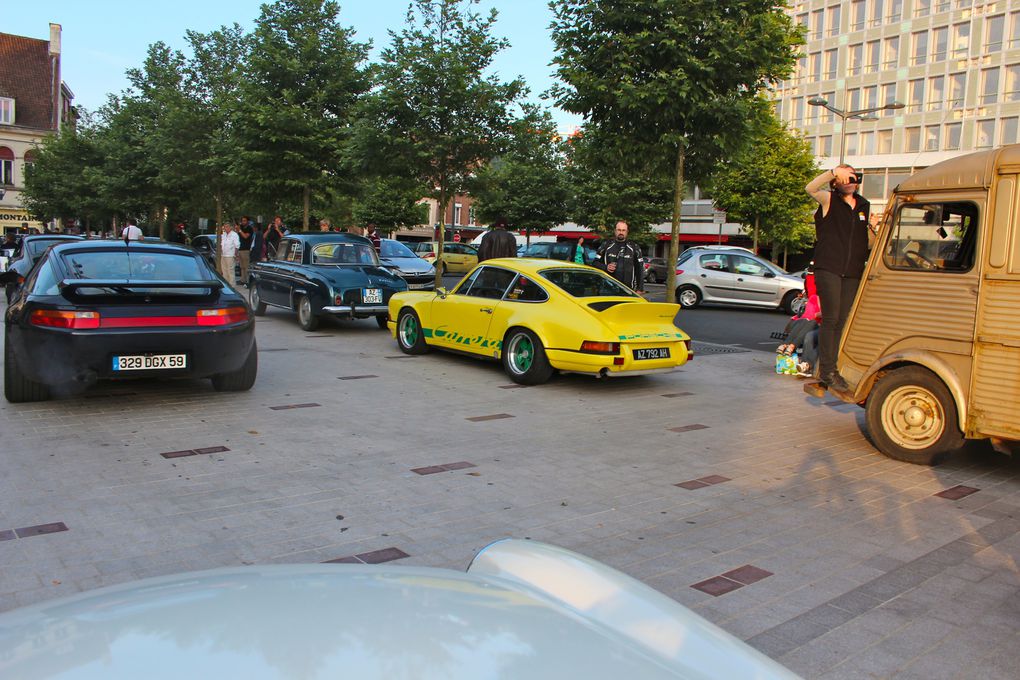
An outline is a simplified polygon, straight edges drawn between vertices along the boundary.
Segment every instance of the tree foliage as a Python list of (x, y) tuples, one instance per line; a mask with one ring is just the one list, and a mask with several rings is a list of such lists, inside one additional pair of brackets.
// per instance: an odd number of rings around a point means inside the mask
[[(765, 0), (658, 0), (652, 3), (623, 0), (554, 0), (553, 39), (558, 52), (554, 60), (562, 83), (551, 92), (561, 107), (582, 114), (604, 134), (619, 136), (635, 154), (654, 155), (673, 165), (673, 216), (670, 261), (677, 257), (681, 202), (686, 182), (706, 180), (716, 162), (737, 150), (743, 142), (749, 125), (760, 114), (759, 91), (790, 74), (802, 36), (784, 11), (785, 3)], [(666, 298), (673, 301), (675, 278), (670, 269)]]
[(532, 108), (527, 115), (514, 122), (512, 126), (513, 135), (506, 152), (481, 168), (470, 183), (471, 194), (477, 201), (476, 215), (483, 222), (491, 222), (500, 217), (504, 218), (512, 228), (523, 229), (528, 233), (547, 230), (567, 220), (567, 207), (571, 192), (565, 168), (564, 144), (548, 111), (540, 112)]
[[(525, 90), (520, 78), (504, 83), (497, 75), (485, 75), (497, 53), (509, 44), (491, 34), (497, 15), (494, 9), (485, 17), (472, 10), (480, 0), (413, 0), (408, 11), (404, 30), (390, 33), (391, 44), (382, 52), (372, 93), (365, 98), (350, 158), (351, 166), (379, 174), (394, 172), (427, 187), (440, 204), (440, 215), (445, 215), (448, 203), (453, 194), (464, 191), (470, 174), (504, 150), (510, 134), (511, 108)], [(446, 226), (440, 221), (440, 239)]]
[(728, 160), (713, 176), (709, 188), (716, 205), (727, 212), (729, 219), (741, 222), (753, 230), (755, 247), (760, 239), (773, 245), (797, 251), (813, 243), (814, 231), (811, 216), (816, 204), (804, 191), (805, 185), (819, 173), (809, 144), (772, 115), (753, 136), (745, 150)]

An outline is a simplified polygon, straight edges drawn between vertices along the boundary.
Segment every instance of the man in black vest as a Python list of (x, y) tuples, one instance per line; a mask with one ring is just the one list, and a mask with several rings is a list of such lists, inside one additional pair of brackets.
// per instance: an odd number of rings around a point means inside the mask
[(598, 251), (598, 259), (593, 265), (604, 270), (616, 279), (633, 290), (643, 294), (644, 272), (641, 260), (642, 254), (640, 246), (628, 239), (629, 231), (629, 226), (627, 222), (621, 220), (616, 223), (614, 231), (614, 239), (603, 241)]
[(504, 217), (497, 217), (490, 226), (490, 230), (483, 235), (478, 249), (477, 260), (480, 263), (488, 259), (516, 257), (516, 237), (506, 230), (507, 222)]
[[(850, 165), (841, 165), (819, 175), (806, 186), (806, 191), (820, 205), (815, 213), (816, 243), (814, 254), (815, 279), (823, 318), (819, 335), (819, 369), (820, 385), (838, 396), (849, 396), (849, 387), (837, 369), (837, 351), (845, 322), (854, 300), (869, 253), (870, 203), (858, 193), (861, 177)], [(804, 387), (812, 393), (810, 384)]]

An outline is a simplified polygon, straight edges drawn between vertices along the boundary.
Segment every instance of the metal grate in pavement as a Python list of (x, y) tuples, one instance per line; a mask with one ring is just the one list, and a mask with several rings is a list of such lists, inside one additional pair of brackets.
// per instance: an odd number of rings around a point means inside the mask
[(695, 354), (721, 354), (744, 353), (749, 352), (750, 350), (742, 348), (725, 345), (716, 344), (697, 341), (692, 341), (692, 348)]

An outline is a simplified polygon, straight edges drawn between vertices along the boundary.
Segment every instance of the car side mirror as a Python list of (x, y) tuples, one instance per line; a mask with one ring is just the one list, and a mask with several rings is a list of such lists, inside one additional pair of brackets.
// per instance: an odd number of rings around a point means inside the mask
[(449, 296), (449, 291), (444, 287), (438, 287), (440, 288), (436, 288), (435, 292), (439, 297), (443, 298), (447, 297), (448, 294)]
[(769, 271), (765, 271), (763, 275), (766, 278), (775, 278), (776, 276), (775, 272)]

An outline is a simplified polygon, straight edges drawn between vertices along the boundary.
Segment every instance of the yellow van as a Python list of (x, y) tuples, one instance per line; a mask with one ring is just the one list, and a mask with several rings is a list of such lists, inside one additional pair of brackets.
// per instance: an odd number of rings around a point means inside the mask
[(965, 439), (991, 438), (998, 448), (1020, 439), (1020, 144), (954, 158), (921, 170), (895, 188), (841, 340), (838, 369), (850, 385), (854, 402), (865, 405), (867, 428), (876, 447), (890, 457), (918, 464), (935, 464), (945, 454), (960, 447)]

